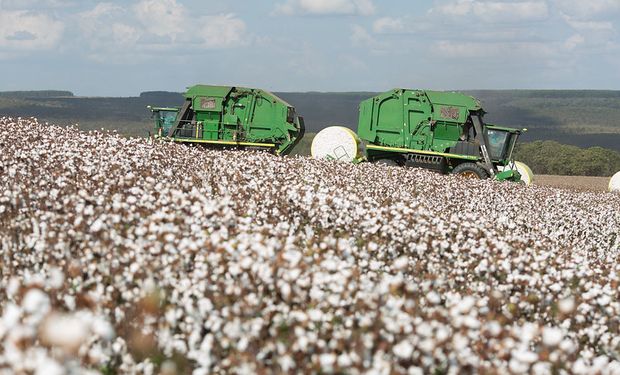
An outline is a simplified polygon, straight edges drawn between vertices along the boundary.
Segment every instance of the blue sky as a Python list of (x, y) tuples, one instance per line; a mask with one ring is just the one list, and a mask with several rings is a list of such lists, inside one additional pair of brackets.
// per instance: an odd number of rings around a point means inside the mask
[(380, 91), (395, 87), (439, 89), (620, 89), (620, 0), (248, 0), (226, 1), (200, 0), (138, 0), (101, 2), (85, 0), (0, 0), (0, 91), (31, 89), (68, 89), (79, 95), (106, 96), (131, 96), (150, 89), (180, 91), (194, 83), (235, 84), (280, 91)]

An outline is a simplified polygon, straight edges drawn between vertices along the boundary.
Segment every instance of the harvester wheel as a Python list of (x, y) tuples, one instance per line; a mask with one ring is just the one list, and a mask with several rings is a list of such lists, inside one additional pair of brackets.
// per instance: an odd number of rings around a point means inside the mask
[(463, 163), (452, 169), (452, 173), (466, 178), (477, 179), (485, 179), (489, 178), (489, 174), (483, 168), (476, 164), (472, 163)]
[(394, 160), (392, 159), (380, 159), (376, 161), (375, 164), (385, 166), (391, 166), (395, 167), (400, 165)]

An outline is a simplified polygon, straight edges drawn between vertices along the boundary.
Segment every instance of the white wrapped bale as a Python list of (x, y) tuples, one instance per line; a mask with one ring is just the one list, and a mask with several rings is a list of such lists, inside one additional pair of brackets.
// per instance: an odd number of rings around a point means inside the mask
[(354, 132), (346, 127), (338, 126), (332, 126), (322, 130), (314, 137), (311, 148), (311, 154), (314, 159), (326, 159), (343, 161), (348, 162), (358, 162), (365, 158), (365, 148), (364, 144)]
[[(515, 161), (514, 166), (521, 176), (521, 181), (528, 185), (528, 186), (532, 184), (534, 179), (534, 175), (531, 169), (523, 162)], [(498, 168), (499, 171), (505, 171), (511, 169), (511, 165), (507, 166)]]
[(620, 194), (620, 172), (618, 172), (610, 179), (609, 186), (609, 191), (612, 192), (619, 192)]
[(517, 170), (521, 175), (521, 181), (523, 181), (526, 185), (530, 185), (533, 183), (534, 179), (534, 175), (532, 171), (529, 166), (522, 162), (516, 161), (515, 163)]

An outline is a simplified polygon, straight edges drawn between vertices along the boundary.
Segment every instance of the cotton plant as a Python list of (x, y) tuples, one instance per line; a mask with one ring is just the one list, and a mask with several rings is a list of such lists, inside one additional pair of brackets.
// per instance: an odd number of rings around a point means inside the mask
[(490, 181), (472, 181), (416, 169), (386, 168), (369, 164), (356, 165), (298, 157), (281, 158), (261, 152), (208, 150), (169, 143), (153, 143), (106, 132), (91, 132), (39, 123), (36, 119), (4, 118), (0, 120), (0, 373), (26, 372), (51, 374), (116, 371), (122, 373), (312, 372), (339, 373), (433, 373), (491, 372), (500, 373), (616, 373), (620, 372), (619, 305), (620, 195), (584, 192)]

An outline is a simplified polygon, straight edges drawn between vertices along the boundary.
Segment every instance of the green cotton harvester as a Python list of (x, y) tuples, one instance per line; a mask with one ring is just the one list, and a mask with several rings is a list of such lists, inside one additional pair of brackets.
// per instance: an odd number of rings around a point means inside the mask
[(493, 178), (497, 180), (523, 181), (529, 184), (534, 176), (526, 165), (513, 160), (513, 152), (519, 136), (524, 130), (486, 124), (483, 119), (485, 112), (476, 98), (459, 93), (404, 89), (395, 89), (365, 100), (360, 104), (357, 137), (350, 131), (348, 135), (342, 127), (330, 127), (316, 135), (311, 149), (314, 157), (336, 159), (357, 162), (363, 160), (394, 166), (417, 167), (479, 179)]
[(264, 149), (279, 155), (287, 155), (303, 137), (305, 130), (303, 118), (296, 115), (295, 108), (273, 94), (264, 90), (229, 86), (196, 85), (189, 88), (185, 94), (185, 101), (180, 108), (149, 107), (155, 119), (155, 138), (190, 144), (197, 144), (213, 147), (229, 147), (245, 149)]

